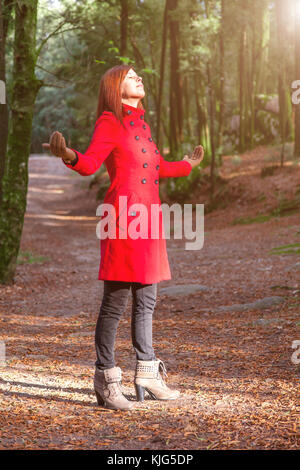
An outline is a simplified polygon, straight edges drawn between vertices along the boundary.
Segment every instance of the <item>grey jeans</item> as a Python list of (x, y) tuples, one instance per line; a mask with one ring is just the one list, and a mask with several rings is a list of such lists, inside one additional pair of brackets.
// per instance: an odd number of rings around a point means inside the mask
[(115, 340), (118, 324), (122, 314), (125, 310), (128, 302), (128, 297), (131, 289), (132, 293), (131, 337), (137, 360), (156, 360), (155, 354), (152, 345), (152, 318), (157, 296), (157, 283), (151, 284), (145, 284), (133, 282), (104, 280), (104, 293), (96, 326), (95, 337), (95, 343), (97, 359), (95, 363), (96, 367), (102, 370), (115, 367), (114, 352)]

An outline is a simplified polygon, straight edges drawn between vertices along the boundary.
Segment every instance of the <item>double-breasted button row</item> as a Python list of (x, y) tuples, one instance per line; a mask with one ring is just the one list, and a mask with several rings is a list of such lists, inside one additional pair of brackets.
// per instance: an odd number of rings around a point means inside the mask
[[(134, 121), (130, 121), (130, 125), (134, 126), (132, 125), (134, 125)], [(145, 129), (148, 127), (144, 124), (143, 123), (143, 128)], [(141, 114), (140, 119), (142, 119), (143, 121), (144, 117), (143, 114), (142, 116)], [(133, 113), (131, 111), (127, 111), (128, 115), (129, 114)]]
[[(147, 182), (146, 178), (144, 178), (140, 181), (144, 184)], [(155, 184), (158, 184), (159, 182), (159, 181), (157, 178), (155, 181)]]
[[(148, 163), (146, 161), (143, 165), (144, 168), (147, 168), (148, 167)], [(156, 170), (160, 169), (159, 168), (159, 165), (156, 165)]]
[[(139, 134), (138, 136), (137, 134), (135, 137), (136, 140), (139, 140), (140, 138)], [(150, 136), (148, 139), (151, 143), (153, 140)]]

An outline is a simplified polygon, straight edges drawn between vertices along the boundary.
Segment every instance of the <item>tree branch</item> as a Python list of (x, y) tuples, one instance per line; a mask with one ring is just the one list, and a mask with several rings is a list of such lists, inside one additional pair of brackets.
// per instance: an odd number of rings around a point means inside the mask
[(49, 74), (50, 74), (54, 76), (60, 80), (68, 82), (75, 83), (71, 80), (70, 80), (58, 77), (56, 74), (47, 70), (41, 66), (37, 64), (36, 63), (36, 67), (44, 71)]

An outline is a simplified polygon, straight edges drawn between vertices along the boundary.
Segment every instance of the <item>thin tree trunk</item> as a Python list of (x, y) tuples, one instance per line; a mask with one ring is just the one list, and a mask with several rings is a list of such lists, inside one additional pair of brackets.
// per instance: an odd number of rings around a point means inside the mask
[(2, 180), (3, 180), (6, 156), (8, 133), (8, 106), (6, 92), (6, 74), (5, 51), (6, 38), (13, 4), (8, 0), (0, 0), (0, 83), (1, 90), (0, 103), (0, 177), (0, 206), (1, 208), (2, 194)]
[(213, 86), (211, 76), (210, 64), (208, 62), (207, 67), (207, 72), (209, 92), (209, 106), (210, 112), (209, 110), (210, 122), (210, 134), (211, 156), (210, 175), (211, 179), (210, 194), (210, 203), (212, 204), (214, 196), (215, 180), (215, 133), (214, 129), (215, 115), (215, 104), (214, 99)]
[(120, 45), (120, 55), (122, 56), (126, 56), (127, 50), (127, 41), (128, 21), (128, 0), (121, 0), (121, 15), (120, 30), (121, 28), (120, 34), (121, 38)]
[(262, 15), (259, 19), (258, 27), (259, 35), (258, 53), (257, 60), (257, 70), (256, 89), (255, 94), (261, 94), (259, 93), (266, 94), (266, 76), (268, 65), (268, 52), (270, 37), (270, 14), (268, 4), (264, 4), (263, 7)]
[(190, 86), (189, 85), (189, 79), (186, 75), (184, 78), (184, 101), (185, 105), (184, 108), (185, 112), (184, 113), (186, 125), (186, 131), (188, 136), (192, 138), (192, 132), (190, 118), (190, 96), (191, 98), (189, 91)]
[[(171, 60), (170, 75), (170, 120), (171, 152), (177, 152), (179, 145), (183, 139), (183, 88), (182, 77), (179, 68), (180, 64), (179, 61), (180, 39), (179, 21), (174, 19), (169, 18), (170, 44), (170, 56)], [(169, 0), (170, 4), (169, 12), (174, 11), (178, 5), (178, 0)]]
[[(294, 6), (295, 8), (295, 78), (300, 81), (300, 6), (299, 1), (295, 0)], [(294, 153), (294, 157), (299, 159), (300, 155), (300, 104), (295, 105), (295, 136)]]
[(11, 124), (8, 139), (7, 161), (3, 181), (3, 195), (0, 216), (0, 283), (11, 283), (14, 276), (25, 214), (28, 182), (28, 161), (30, 150), (34, 103), (39, 89), (43, 82), (37, 79), (34, 74), (36, 59), (36, 29), (38, 0), (19, 0), (14, 4), (15, 12), (14, 61), (13, 70), (13, 77), (11, 111), (12, 111)]
[(256, 67), (257, 43), (257, 28), (256, 19), (258, 14), (260, 17), (261, 9), (258, 7), (257, 9), (257, 0), (253, 0), (251, 7), (251, 29), (252, 33), (251, 50), (251, 54), (249, 76), (249, 84), (248, 88), (249, 96), (249, 105), (250, 109), (249, 124), (249, 145), (251, 149), (253, 146), (253, 141), (255, 130), (255, 89)]
[(199, 86), (197, 77), (197, 73), (195, 71), (194, 76), (194, 84), (195, 96), (195, 100), (197, 115), (197, 131), (198, 145), (202, 144), (206, 149), (206, 146), (203, 141), (203, 139), (205, 140), (206, 139), (205, 132), (205, 125), (206, 125), (204, 112), (200, 102), (199, 89), (198, 91)]
[[(210, 190), (210, 204), (214, 203), (213, 202), (215, 185), (215, 128), (214, 130), (215, 122), (215, 102), (213, 84), (212, 79), (211, 66), (211, 62), (209, 59), (206, 65), (207, 81), (208, 79), (209, 98), (209, 128), (210, 142), (211, 152), (210, 175), (210, 179), (211, 183)], [(205, 7), (206, 17), (209, 18), (210, 16), (210, 9), (209, 0), (205, 0)]]
[(240, 117), (239, 132), (239, 151), (243, 153), (245, 146), (245, 127), (244, 112), (245, 90), (245, 52), (246, 32), (245, 27), (243, 24), (240, 34), (240, 39), (239, 62), (239, 113)]
[(162, 37), (161, 59), (160, 60), (160, 69), (159, 88), (158, 92), (157, 113), (157, 118), (156, 137), (157, 145), (160, 146), (161, 140), (161, 115), (162, 107), (163, 91), (163, 87), (165, 79), (165, 66), (166, 46), (167, 42), (168, 20), (168, 16), (169, 0), (166, 0), (165, 4), (163, 24)]
[(224, 52), (224, 37), (225, 15), (225, 0), (221, 0), (221, 17), (220, 36), (219, 40), (220, 48), (220, 94), (219, 98), (220, 102), (219, 115), (219, 126), (217, 140), (217, 145), (218, 147), (222, 146), (223, 135), (224, 127), (224, 115), (225, 103), (224, 99), (225, 79), (225, 75)]
[(280, 118), (281, 138), (282, 142), (281, 161), (281, 166), (283, 166), (284, 160), (284, 152), (286, 140), (287, 115), (288, 111), (287, 109), (286, 82), (286, 68), (285, 49), (284, 45), (285, 37), (285, 27), (284, 23), (285, 3), (283, 0), (276, 0), (277, 33), (278, 43), (278, 92), (279, 98)]

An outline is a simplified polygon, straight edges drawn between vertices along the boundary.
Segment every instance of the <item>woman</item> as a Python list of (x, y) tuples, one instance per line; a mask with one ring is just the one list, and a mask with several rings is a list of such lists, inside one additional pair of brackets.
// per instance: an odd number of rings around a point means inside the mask
[[(114, 221), (117, 237), (100, 237), (101, 258), (98, 279), (104, 281), (104, 292), (95, 332), (96, 356), (94, 386), (98, 404), (113, 409), (129, 410), (133, 408), (133, 402), (126, 399), (121, 390), (121, 369), (115, 366), (114, 355), (115, 338), (120, 317), (126, 308), (130, 289), (132, 293), (132, 321), (131, 325), (132, 341), (137, 360), (134, 382), (138, 401), (143, 401), (146, 389), (153, 399), (168, 400), (177, 398), (181, 392), (168, 388), (159, 372), (167, 373), (163, 362), (156, 358), (152, 345), (152, 317), (156, 301), (157, 283), (171, 278), (164, 235), (158, 183), (160, 177), (178, 177), (188, 175), (194, 166), (198, 165), (203, 158), (203, 146), (196, 147), (192, 157), (185, 156), (182, 161), (168, 162), (163, 159), (152, 138), (149, 126), (144, 119), (145, 111), (141, 101), (145, 94), (142, 78), (128, 65), (120, 65), (109, 69), (103, 76), (100, 82), (97, 119), (90, 145), (84, 154), (66, 146), (64, 137), (57, 130), (51, 135), (49, 144), (44, 144), (44, 148), (50, 148), (52, 153), (61, 158), (66, 166), (82, 175), (90, 175), (96, 172), (104, 161), (111, 183), (103, 202), (111, 204), (115, 211), (115, 218), (108, 217), (108, 222)], [(141, 206), (134, 207), (135, 202), (146, 209), (146, 217), (142, 221), (144, 237), (134, 238), (130, 235), (128, 226), (134, 221), (138, 222)], [(156, 204), (160, 210), (158, 217), (159, 225), (158, 230), (159, 236), (151, 237), (151, 228), (156, 224), (151, 217), (151, 208)], [(120, 206), (121, 196), (126, 199), (127, 207)]]

